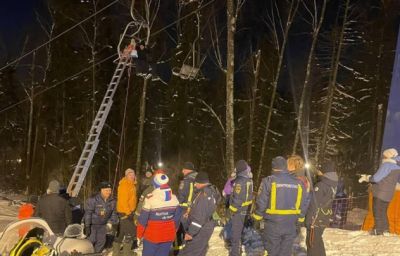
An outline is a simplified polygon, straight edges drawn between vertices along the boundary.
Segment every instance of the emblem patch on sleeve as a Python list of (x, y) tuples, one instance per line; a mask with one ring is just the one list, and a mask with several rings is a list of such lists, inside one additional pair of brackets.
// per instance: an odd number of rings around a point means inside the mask
[(241, 185), (239, 184), (235, 184), (234, 189), (234, 190), (236, 194), (240, 194), (241, 190)]

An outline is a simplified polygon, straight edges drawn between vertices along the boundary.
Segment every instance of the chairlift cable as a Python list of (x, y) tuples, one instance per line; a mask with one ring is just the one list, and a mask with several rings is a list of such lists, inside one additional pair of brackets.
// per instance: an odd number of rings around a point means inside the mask
[(50, 43), (55, 40), (59, 38), (70, 31), (74, 29), (83, 23), (92, 18), (98, 14), (102, 12), (110, 7), (120, 1), (121, 0), (115, 0), (103, 8), (89, 16), (83, 20), (77, 23), (71, 27), (65, 30), (59, 34), (52, 38), (46, 42), (37, 47), (21, 56), (5, 65), (6, 66), (1, 67), (0, 70), (1, 71), (5, 69), (15, 63), (24, 58), (28, 56), (34, 52)]
[[(57, 38), (58, 38), (70, 30), (71, 30), (85, 21), (93, 17), (94, 15), (99, 13), (119, 1), (120, 0), (116, 0), (107, 6), (101, 9), (97, 12), (90, 16), (84, 20), (65, 31), (38, 47), (22, 56), (15, 60), (0, 68), (0, 71), (8, 67), (12, 64), (27, 56), (42, 47), (46, 45)], [(90, 66), (74, 74), (55, 84), (42, 90), (37, 93), (35, 93), (33, 97), (35, 97), (51, 89), (55, 88), (73, 78), (85, 72), (93, 67), (91, 64)], [(199, 8), (182, 17), (151, 34), (150, 37), (154, 36), (160, 33), (180, 21), (185, 19), (190, 16), (194, 13), (204, 8), (214, 2), (216, 1), (213, 0)], [(26, 98), (19, 101), (4, 108), (0, 110), (0, 114), (21, 104), (29, 100), (27, 96)], [(98, 65), (108, 60), (118, 54), (115, 53), (96, 63)]]

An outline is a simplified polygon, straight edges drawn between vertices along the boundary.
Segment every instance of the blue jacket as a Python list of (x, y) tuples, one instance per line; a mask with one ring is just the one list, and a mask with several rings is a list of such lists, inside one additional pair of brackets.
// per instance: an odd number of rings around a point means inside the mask
[(263, 218), (269, 221), (287, 223), (296, 223), (300, 217), (300, 220), (304, 218), (306, 210), (307, 190), (302, 182), (293, 175), (291, 175), (288, 171), (284, 170), (284, 171), (273, 172), (273, 174), (263, 179), (260, 186), (256, 203), (256, 209), (253, 216), (256, 220), (260, 220)]
[(247, 212), (248, 208), (252, 203), (253, 197), (253, 182), (248, 173), (244, 171), (245, 172), (238, 173), (236, 179), (234, 180), (233, 187), (233, 192), (230, 197), (229, 202), (229, 208), (233, 213), (240, 212)]
[(106, 201), (101, 197), (100, 192), (94, 196), (89, 198), (86, 204), (84, 218), (85, 225), (104, 225), (108, 223), (117, 224), (118, 222), (118, 216), (116, 210), (116, 201), (114, 198), (110, 198)]
[(382, 180), (387, 176), (389, 175), (392, 170), (396, 170), (400, 168), (399, 167), (395, 162), (396, 160), (393, 160), (394, 162), (383, 162), (380, 166), (376, 173), (370, 178), (370, 182), (374, 183), (378, 183)]

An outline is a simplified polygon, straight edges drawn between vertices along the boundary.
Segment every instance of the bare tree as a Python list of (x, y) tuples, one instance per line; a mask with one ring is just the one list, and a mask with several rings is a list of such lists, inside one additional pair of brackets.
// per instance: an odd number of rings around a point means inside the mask
[(320, 159), (324, 159), (326, 147), (328, 130), (331, 117), (332, 106), (336, 87), (338, 71), (339, 70), (340, 60), (341, 55), (344, 44), (344, 35), (347, 23), (349, 8), (349, 0), (346, 0), (345, 6), (342, 26), (338, 36), (338, 40), (336, 46), (334, 47), (333, 58), (331, 68), (331, 75), (329, 81), (327, 99), (325, 110), (325, 119), (323, 122), (321, 139), (317, 146), (317, 149), (315, 157), (317, 163)]
[[(306, 3), (303, 2), (304, 7), (311, 16), (312, 34), (312, 41), (310, 50), (307, 61), (306, 69), (306, 73), (304, 81), (303, 86), (301, 97), (299, 104), (297, 116), (297, 127), (292, 152), (295, 155), (299, 141), (300, 140), (306, 140), (308, 131), (306, 128), (307, 125), (303, 123), (304, 121), (304, 115), (307, 115), (306, 104), (309, 104), (310, 88), (310, 83), (312, 63), (315, 56), (315, 51), (317, 43), (320, 30), (325, 17), (325, 13), (327, 2), (327, 0), (323, 0), (320, 12), (319, 14), (318, 9), (317, 2), (313, 1), (312, 9), (309, 8)], [(308, 145), (307, 141), (302, 141), (303, 144)], [(307, 156), (308, 156), (308, 152), (303, 152)]]
[[(247, 160), (250, 164), (252, 161), (252, 151), (253, 145), (254, 127), (255, 115), (255, 111), (257, 100), (257, 95), (259, 78), (260, 72), (261, 54), (261, 50), (258, 50), (256, 54), (253, 57), (254, 60), (252, 61), (253, 67), (253, 72), (254, 80), (251, 89), (250, 113), (249, 116), (249, 132), (247, 146)], [(255, 60), (255, 65), (254, 63)]]
[[(274, 110), (273, 106), (275, 101), (277, 87), (281, 69), (286, 46), (288, 38), (288, 34), (299, 6), (300, 0), (291, 0), (285, 25), (283, 21), (279, 12), (278, 6), (276, 1), (272, 1), (271, 15), (268, 16), (268, 20), (265, 22), (272, 32), (273, 36), (273, 43), (278, 54), (278, 60), (275, 69), (275, 73), (271, 84), (272, 88), (272, 92), (271, 99), (269, 105), (268, 112), (264, 134), (261, 149), (259, 164), (256, 177), (257, 182), (260, 178), (263, 166), (270, 127), (271, 120)], [(280, 40), (280, 36), (283, 38)]]

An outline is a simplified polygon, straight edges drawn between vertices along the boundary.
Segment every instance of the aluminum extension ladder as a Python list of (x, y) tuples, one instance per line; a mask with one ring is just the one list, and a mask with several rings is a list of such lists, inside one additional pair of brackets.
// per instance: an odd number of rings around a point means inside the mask
[(90, 166), (99, 143), (99, 138), (110, 110), (113, 103), (113, 97), (116, 91), (124, 71), (128, 63), (129, 63), (130, 57), (121, 55), (118, 63), (110, 83), (109, 84), (107, 90), (93, 122), (78, 163), (75, 168), (73, 175), (67, 188), (67, 191), (71, 197), (77, 197), (85, 179), (88, 170)]

